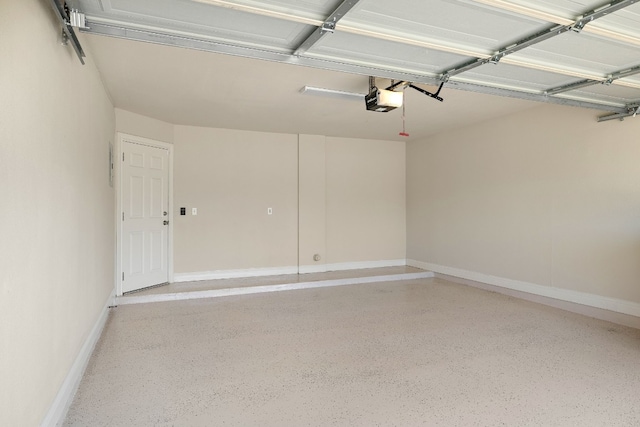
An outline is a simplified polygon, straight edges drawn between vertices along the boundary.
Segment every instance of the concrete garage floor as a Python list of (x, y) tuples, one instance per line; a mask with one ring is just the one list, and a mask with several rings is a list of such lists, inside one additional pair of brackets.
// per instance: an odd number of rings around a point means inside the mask
[(112, 310), (64, 425), (69, 426), (499, 426), (640, 426), (640, 331), (495, 293), (432, 278), (207, 299), (122, 306)]
[(151, 288), (130, 293), (130, 295), (139, 296), (170, 293), (187, 292), (233, 288), (271, 285), (288, 284), (303, 282), (323, 281), (341, 279), (356, 278), (387, 275), (416, 273), (425, 272), (425, 270), (408, 266), (373, 268), (351, 270), (346, 270), (318, 273), (295, 274), (242, 278), (226, 279), (205, 280), (176, 283)]

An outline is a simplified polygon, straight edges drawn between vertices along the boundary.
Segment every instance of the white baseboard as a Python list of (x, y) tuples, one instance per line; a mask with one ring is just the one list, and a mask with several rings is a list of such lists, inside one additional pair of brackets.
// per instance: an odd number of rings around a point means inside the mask
[(109, 307), (112, 306), (115, 299), (115, 289), (105, 303), (97, 320), (79, 352), (74, 362), (66, 376), (49, 410), (41, 423), (41, 427), (50, 427), (62, 425), (77, 390), (94, 349), (101, 335), (109, 314)]
[(186, 273), (175, 273), (173, 277), (173, 283), (193, 281), (255, 277), (294, 274), (317, 273), (335, 271), (401, 266), (406, 266), (406, 259), (397, 259), (395, 260), (388, 260), (357, 262), (351, 262), (327, 264), (315, 265), (277, 267), (265, 268), (258, 268), (231, 270), (222, 270), (198, 272)]
[(405, 259), (397, 259), (393, 260), (366, 261), (362, 262), (353, 262), (337, 263), (317, 265), (303, 265), (299, 267), (299, 274), (313, 273), (317, 273), (333, 271), (353, 270), (360, 269), (378, 268), (389, 267), (403, 266), (407, 265)]
[(634, 302), (572, 290), (563, 289), (489, 275), (440, 265), (412, 260), (407, 260), (407, 265), (435, 272), (441, 274), (451, 276), (495, 286), (529, 294), (586, 306), (598, 309), (610, 311), (636, 317), (640, 317), (640, 304)]
[(253, 277), (298, 274), (298, 266), (289, 266), (287, 267), (259, 268), (228, 270), (222, 270), (187, 273), (175, 273), (173, 279), (174, 283), (205, 280), (222, 279), (242, 278)]
[(391, 275), (373, 276), (315, 281), (270, 285), (232, 288), (164, 294), (136, 295), (116, 297), (118, 305), (123, 305), (147, 303), (223, 297), (252, 294), (317, 288), (319, 288), (371, 283), (398, 281), (421, 279), (434, 277), (434, 272), (420, 272), (416, 273), (403, 273)]

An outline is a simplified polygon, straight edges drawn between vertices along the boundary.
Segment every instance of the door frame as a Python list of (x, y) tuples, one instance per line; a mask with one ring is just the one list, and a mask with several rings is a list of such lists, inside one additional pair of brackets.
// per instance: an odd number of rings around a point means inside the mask
[(122, 276), (123, 272), (122, 267), (122, 208), (122, 192), (121, 183), (123, 147), (125, 142), (129, 142), (156, 148), (167, 149), (169, 154), (168, 167), (168, 205), (169, 203), (167, 255), (168, 279), (169, 283), (173, 283), (174, 268), (173, 263), (173, 225), (175, 216), (173, 206), (173, 144), (168, 143), (128, 134), (116, 132), (116, 148), (115, 150), (118, 154), (114, 162), (114, 184), (116, 201), (115, 205), (116, 245), (116, 254), (115, 284), (116, 296), (122, 296)]

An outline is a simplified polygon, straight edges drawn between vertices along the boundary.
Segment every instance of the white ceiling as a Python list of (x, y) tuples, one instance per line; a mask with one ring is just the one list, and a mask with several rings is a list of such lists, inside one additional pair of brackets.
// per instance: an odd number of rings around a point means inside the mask
[[(519, 0), (372, 0), (348, 1), (334, 0), (278, 1), (239, 0), (69, 0), (70, 5), (85, 13), (91, 34), (82, 38), (95, 60), (116, 106), (172, 123), (203, 126), (388, 139), (397, 139), (402, 126), (401, 110), (381, 114), (365, 111), (364, 102), (332, 99), (298, 93), (306, 85), (365, 94), (369, 75), (415, 82), (433, 93), (447, 72), (469, 63), (481, 62), (531, 35), (547, 33), (553, 26), (570, 26), (596, 8), (614, 6), (622, 1), (582, 0), (533, 1)], [(454, 71), (442, 90), (443, 103), (409, 89), (405, 92), (407, 129), (413, 139), (539, 105), (531, 100), (595, 107), (593, 116), (626, 111), (640, 101), (640, 73), (618, 78), (617, 73), (633, 68), (640, 72), (640, 2), (624, 1), (626, 7), (588, 23), (581, 32), (568, 31), (503, 57), (496, 65), (484, 64), (459, 74)], [(346, 5), (352, 6), (337, 23), (334, 32), (325, 32), (309, 49), (298, 56), (292, 53), (332, 15)], [(548, 90), (586, 80), (594, 80), (597, 84), (552, 95), (544, 94)], [(598, 83), (614, 76), (611, 86)], [(379, 79), (378, 86), (386, 86), (390, 81)]]

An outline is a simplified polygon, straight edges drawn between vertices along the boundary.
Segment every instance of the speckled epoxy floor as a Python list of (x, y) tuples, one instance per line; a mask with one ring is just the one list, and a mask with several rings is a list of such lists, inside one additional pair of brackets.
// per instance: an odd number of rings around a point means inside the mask
[(452, 426), (640, 426), (640, 331), (438, 279), (421, 280), (357, 285), (222, 298), (124, 306), (113, 309), (66, 420), (68, 426)]

